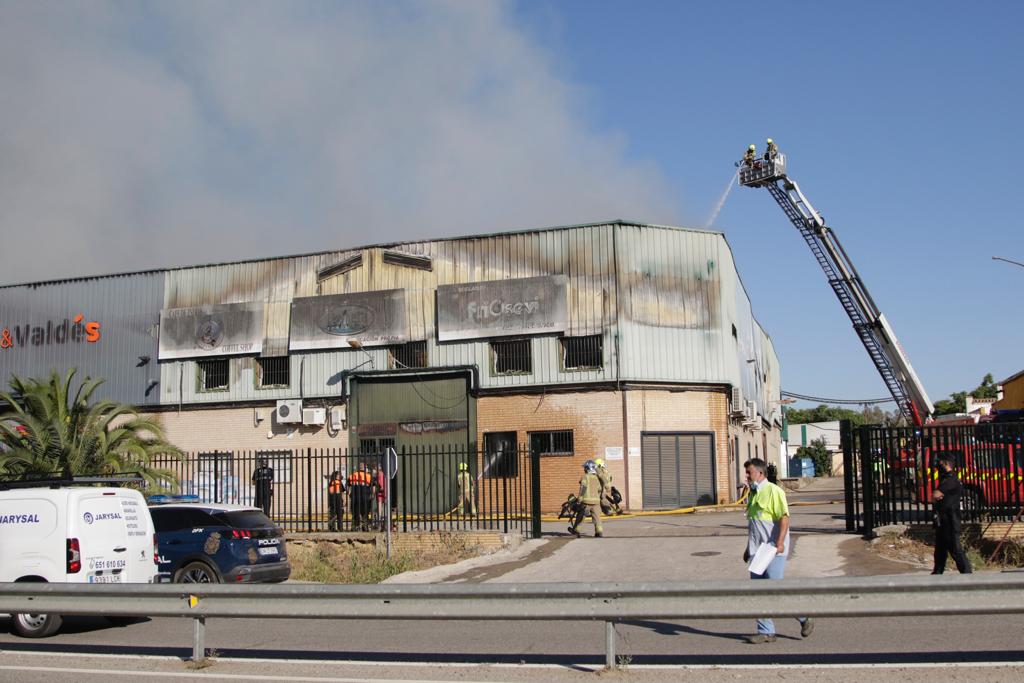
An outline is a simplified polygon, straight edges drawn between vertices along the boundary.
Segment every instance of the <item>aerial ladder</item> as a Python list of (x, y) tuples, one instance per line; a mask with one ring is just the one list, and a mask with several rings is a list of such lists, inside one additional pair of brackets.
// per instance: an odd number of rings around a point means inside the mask
[(930, 420), (934, 410), (933, 405), (888, 322), (876, 305), (834, 232), (806, 198), (795, 181), (787, 176), (785, 157), (771, 144), (769, 149), (762, 157), (750, 153), (739, 164), (739, 184), (746, 187), (765, 187), (803, 237), (824, 272), (829, 284), (852, 322), (853, 327), (901, 412), (913, 425), (920, 426)]

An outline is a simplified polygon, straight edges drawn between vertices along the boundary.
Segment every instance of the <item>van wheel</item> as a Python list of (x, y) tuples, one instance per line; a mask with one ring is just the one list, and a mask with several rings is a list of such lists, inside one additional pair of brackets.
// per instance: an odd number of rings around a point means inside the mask
[(204, 563), (198, 561), (187, 564), (176, 573), (174, 581), (178, 583), (220, 583), (219, 579), (210, 567)]
[(13, 615), (14, 629), (18, 635), (28, 638), (42, 638), (52, 636), (60, 627), (62, 623), (62, 616), (52, 614), (30, 614), (22, 613)]

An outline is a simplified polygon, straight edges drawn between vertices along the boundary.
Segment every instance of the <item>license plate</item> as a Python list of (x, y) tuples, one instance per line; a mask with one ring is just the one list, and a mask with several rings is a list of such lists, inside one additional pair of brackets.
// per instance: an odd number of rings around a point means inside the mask
[(259, 554), (265, 556), (274, 555), (278, 555), (278, 549), (275, 547), (261, 547), (257, 549)]
[(103, 575), (90, 575), (88, 578), (90, 583), (122, 583), (122, 577), (120, 573), (117, 574)]

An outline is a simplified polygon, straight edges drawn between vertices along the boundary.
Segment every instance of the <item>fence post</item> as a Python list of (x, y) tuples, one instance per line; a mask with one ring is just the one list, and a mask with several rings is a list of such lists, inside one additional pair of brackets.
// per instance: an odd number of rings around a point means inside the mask
[(875, 538), (874, 527), (875, 523), (874, 508), (875, 501), (874, 490), (874, 474), (871, 449), (870, 428), (866, 426), (861, 426), (858, 431), (858, 437), (860, 441), (860, 456), (863, 510), (863, 536), (867, 539)]
[(532, 538), (540, 538), (542, 533), (541, 526), (541, 474), (540, 457), (539, 452), (531, 451), (529, 452), (531, 468), (531, 511), (532, 533)]
[(313, 503), (312, 488), (312, 449), (306, 449), (307, 474), (306, 479), (307, 484), (306, 499), (307, 525), (307, 532), (313, 532), (313, 514), (312, 507)]
[(503, 511), (503, 533), (507, 534), (508, 532), (509, 511), (508, 506), (508, 478), (504, 477), (502, 480), (503, 484), (503, 499), (502, 503)]
[(854, 477), (855, 460), (853, 446), (852, 422), (848, 420), (840, 420), (840, 437), (843, 456), (844, 498), (845, 506), (845, 515), (846, 531), (851, 532), (856, 532)]

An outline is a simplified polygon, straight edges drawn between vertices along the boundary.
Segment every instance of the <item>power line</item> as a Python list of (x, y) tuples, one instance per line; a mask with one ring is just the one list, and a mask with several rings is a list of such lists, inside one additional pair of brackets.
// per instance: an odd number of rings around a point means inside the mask
[(829, 398), (810, 396), (787, 391), (781, 391), (781, 396), (820, 403), (848, 405), (859, 405), (882, 404), (896, 401), (892, 398), (865, 399), (859, 400), (849, 399)]

